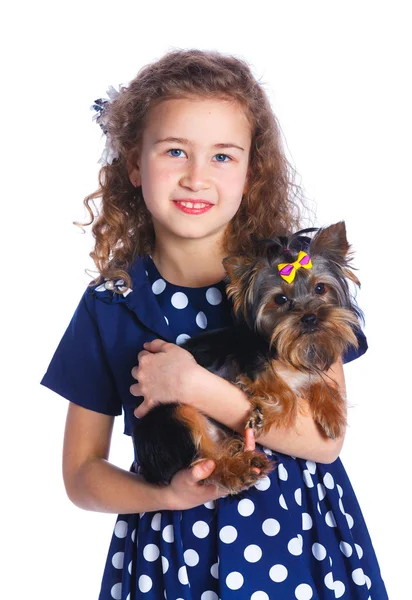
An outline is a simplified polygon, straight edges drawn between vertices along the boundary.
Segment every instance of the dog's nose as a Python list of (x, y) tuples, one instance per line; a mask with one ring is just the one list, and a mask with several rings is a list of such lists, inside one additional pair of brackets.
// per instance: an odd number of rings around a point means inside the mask
[(309, 325), (315, 325), (317, 321), (317, 318), (315, 314), (306, 314), (301, 317), (301, 321), (306, 324)]

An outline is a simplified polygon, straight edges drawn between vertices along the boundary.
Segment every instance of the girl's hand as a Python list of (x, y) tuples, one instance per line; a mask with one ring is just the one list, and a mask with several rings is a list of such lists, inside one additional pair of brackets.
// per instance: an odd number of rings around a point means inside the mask
[(168, 499), (167, 502), (169, 510), (185, 510), (225, 496), (221, 490), (219, 490), (216, 485), (205, 485), (200, 482), (210, 476), (215, 467), (215, 463), (210, 460), (205, 460), (195, 464), (192, 468), (182, 469), (175, 474), (170, 483), (165, 489), (165, 493)]
[(156, 405), (163, 402), (168, 403), (181, 400), (183, 396), (184, 384), (190, 374), (199, 367), (193, 356), (187, 351), (172, 343), (166, 342), (160, 339), (156, 339), (143, 345), (145, 349), (138, 354), (138, 365), (131, 370), (132, 376), (139, 381), (130, 387), (131, 394), (135, 396), (144, 396), (144, 401), (134, 412), (136, 417), (141, 418)]

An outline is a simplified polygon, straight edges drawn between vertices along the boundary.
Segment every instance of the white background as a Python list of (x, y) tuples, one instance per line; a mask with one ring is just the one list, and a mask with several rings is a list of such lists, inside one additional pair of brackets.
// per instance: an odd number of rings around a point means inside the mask
[[(38, 384), (89, 280), (83, 269), (93, 266), (88, 256), (93, 243), (89, 234), (83, 236), (71, 222), (85, 218), (81, 200), (97, 186), (98, 159), (102, 148), (99, 127), (92, 122), (92, 100), (106, 95), (107, 86), (130, 82), (140, 68), (173, 48), (215, 49), (245, 58), (266, 87), (308, 197), (317, 201), (318, 225), (345, 219), (362, 283), (359, 301), (366, 314), (366, 330), (370, 347), (366, 356), (346, 367), (350, 424), (341, 456), (365, 516), (391, 600), (411, 598), (410, 550), (411, 536), (410, 467), (410, 282), (411, 122), (410, 57), (412, 53), (408, 2), (264, 1), (251, 2), (101, 2), (15, 2), (3, 17), (2, 56), (6, 63), (2, 79), (1, 141), (2, 167), (2, 346), (2, 555), (2, 598), (96, 599), (115, 516), (78, 510), (65, 496), (60, 465), (66, 401)], [(131, 440), (122, 435), (122, 420), (117, 418), (110, 458), (127, 470), (132, 460)]]

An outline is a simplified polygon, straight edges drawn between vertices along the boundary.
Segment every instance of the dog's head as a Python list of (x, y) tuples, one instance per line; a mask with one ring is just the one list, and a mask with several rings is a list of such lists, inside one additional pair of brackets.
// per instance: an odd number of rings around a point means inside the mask
[(312, 239), (306, 235), (314, 229), (300, 231), (290, 236), (257, 241), (253, 255), (227, 257), (223, 262), (229, 278), (227, 289), (228, 296), (232, 299), (236, 318), (244, 322), (259, 335), (265, 338), (270, 346), (275, 349), (277, 358), (299, 369), (324, 371), (340, 356), (348, 346), (358, 346), (355, 331), (360, 325), (362, 314), (350, 292), (349, 280), (359, 287), (359, 282), (350, 266), (352, 257), (346, 235), (345, 222), (339, 223), (317, 230)]

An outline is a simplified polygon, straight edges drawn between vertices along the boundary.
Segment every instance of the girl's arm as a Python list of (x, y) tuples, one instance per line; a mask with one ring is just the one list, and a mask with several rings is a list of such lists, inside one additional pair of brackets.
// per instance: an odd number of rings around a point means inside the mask
[(203, 469), (205, 463), (199, 463), (192, 468), (179, 471), (173, 478), (170, 485), (165, 488), (150, 484), (140, 475), (119, 468), (108, 462), (109, 450), (114, 418), (82, 407), (69, 402), (64, 441), (63, 456), (63, 478), (68, 496), (74, 504), (86, 510), (120, 514), (140, 513), (166, 509), (181, 510), (196, 506), (222, 496), (214, 485), (202, 485), (198, 483), (212, 473), (213, 467), (208, 470)]
[[(130, 389), (131, 393), (136, 396), (144, 396), (144, 401), (135, 411), (136, 416), (141, 417), (157, 404), (162, 402), (179, 401), (193, 406), (208, 416), (238, 432), (243, 434), (250, 408), (247, 396), (238, 387), (198, 365), (190, 353), (176, 345), (157, 339), (144, 345), (145, 349), (138, 355), (139, 365), (132, 369), (132, 374), (139, 383), (133, 384)], [(259, 437), (256, 441), (267, 447), (289, 455), (322, 463), (331, 463), (338, 457), (344, 441), (344, 435), (335, 440), (324, 437), (320, 432), (312, 416), (309, 403), (302, 399), (302, 406), (306, 406), (305, 414), (299, 414), (295, 428), (272, 428), (268, 433)], [(346, 400), (346, 393), (342, 362), (338, 360), (327, 373), (338, 385), (342, 397)]]
[[(245, 426), (250, 409), (250, 405), (246, 396), (238, 387), (200, 367), (198, 371), (193, 370), (182, 389), (181, 401), (190, 404), (208, 416), (225, 425), (243, 434)], [(309, 403), (302, 399), (302, 404), (306, 409), (304, 415), (299, 412), (295, 428), (272, 427), (270, 431), (255, 440), (259, 443), (273, 450), (297, 457), (311, 460), (322, 463), (331, 463), (339, 456), (344, 440), (344, 435), (334, 441), (322, 435), (312, 416)], [(327, 373), (338, 385), (341, 395), (346, 399), (345, 383), (342, 362), (335, 363)]]

